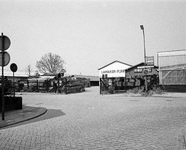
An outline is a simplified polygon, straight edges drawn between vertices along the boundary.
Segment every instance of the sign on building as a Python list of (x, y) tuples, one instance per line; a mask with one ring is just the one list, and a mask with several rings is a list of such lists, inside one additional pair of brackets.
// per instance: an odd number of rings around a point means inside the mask
[(146, 56), (146, 65), (149, 66), (154, 66), (154, 56)]

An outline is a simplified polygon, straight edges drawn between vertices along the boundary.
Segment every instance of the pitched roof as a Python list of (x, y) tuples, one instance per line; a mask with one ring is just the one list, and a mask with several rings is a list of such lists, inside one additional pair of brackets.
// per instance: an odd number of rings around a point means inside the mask
[[(131, 68), (126, 69), (126, 71), (128, 71), (139, 66), (144, 66), (145, 64), (146, 63), (142, 62), (138, 64), (130, 67)], [(154, 66), (154, 68), (158, 68), (158, 66)]]
[(98, 69), (99, 70), (100, 70), (112, 64), (117, 62), (125, 65), (131, 66), (133, 66), (126, 63), (116, 60), (112, 62)]
[(126, 71), (128, 71), (136, 67), (140, 66), (144, 66), (144, 64), (146, 63), (142, 62), (138, 64), (130, 67), (131, 68), (126, 69)]

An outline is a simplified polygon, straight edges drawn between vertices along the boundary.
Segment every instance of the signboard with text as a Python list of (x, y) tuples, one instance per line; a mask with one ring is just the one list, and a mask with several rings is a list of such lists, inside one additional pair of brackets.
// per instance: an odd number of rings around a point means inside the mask
[(146, 65), (153, 66), (154, 66), (154, 56), (146, 56)]
[(115, 61), (111, 63), (110, 64), (105, 66), (106, 67), (102, 67), (100, 70), (99, 68), (99, 75), (100, 79), (103, 75), (107, 75), (108, 78), (114, 78), (121, 77), (125, 77), (125, 70), (129, 68), (130, 67), (131, 67), (130, 65), (117, 61)]
[(103, 70), (102, 69), (101, 74), (107, 74), (108, 77), (124, 77), (125, 75), (125, 70), (123, 69), (119, 69), (115, 70)]

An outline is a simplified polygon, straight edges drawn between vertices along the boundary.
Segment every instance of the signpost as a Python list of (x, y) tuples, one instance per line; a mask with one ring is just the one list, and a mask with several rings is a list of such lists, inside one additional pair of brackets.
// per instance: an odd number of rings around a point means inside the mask
[(14, 95), (14, 99), (15, 97), (15, 89), (14, 78), (14, 74), (17, 70), (18, 68), (16, 64), (14, 63), (13, 62), (10, 66), (10, 68), (13, 73), (13, 81)]
[(2, 94), (1, 92), (2, 96), (1, 94), (2, 98), (2, 120), (5, 120), (5, 108), (4, 93), (4, 66), (8, 65), (8, 64), (10, 60), (10, 56), (7, 52), (3, 52), (9, 48), (11, 43), (9, 38), (8, 37), (3, 35), (3, 32), (2, 35), (0, 37), (0, 51), (1, 49), (0, 57), (1, 55), (0, 60), (1, 63), (0, 64), (2, 67), (2, 86), (1, 84), (2, 88), (1, 86)]

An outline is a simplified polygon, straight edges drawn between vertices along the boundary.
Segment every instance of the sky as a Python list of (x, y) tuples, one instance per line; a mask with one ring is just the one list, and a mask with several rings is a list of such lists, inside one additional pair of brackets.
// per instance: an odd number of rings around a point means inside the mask
[(54, 54), (58, 54), (65, 62), (64, 66), (67, 74), (86, 75), (98, 75), (98, 69), (116, 60), (132, 65), (138, 64), (144, 61), (144, 55), (143, 34), (140, 25), (144, 25), (146, 50), (146, 56), (154, 56), (155, 60), (155, 66), (157, 63), (157, 52), (164, 51), (186, 49), (186, 0), (13, 0), (9, 1), (5, 0), (0, 0), (0, 32), (9, 37), (11, 41), (10, 49), (6, 50), (10, 55), (10, 63), (5, 68), (5, 70), (10, 70), (9, 67), (11, 63), (16, 63), (18, 67), (18, 70), (23, 71), (29, 64), (35, 72), (36, 69), (36, 62), (40, 60), (42, 56), (50, 52)]

